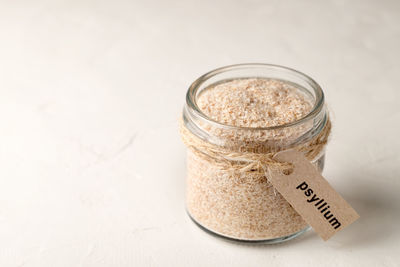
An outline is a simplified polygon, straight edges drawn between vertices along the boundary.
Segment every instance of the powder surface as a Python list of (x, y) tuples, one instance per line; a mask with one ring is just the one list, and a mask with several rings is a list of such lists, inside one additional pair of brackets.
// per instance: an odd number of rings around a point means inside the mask
[[(246, 173), (236, 170), (223, 168), (210, 158), (201, 154), (188, 150), (186, 188), (187, 208), (189, 213), (194, 220), (204, 227), (219, 234), (236, 239), (251, 240), (265, 240), (289, 236), (307, 227), (305, 222), (290, 205), (272, 186), (268, 181), (266, 174), (262, 172)], [(228, 81), (209, 88), (202, 92), (197, 99), (197, 105), (206, 115), (214, 120), (228, 125), (246, 127), (264, 127), (280, 125), (298, 120), (310, 112), (312, 105), (311, 99), (297, 88), (292, 85), (278, 80), (266, 79), (241, 79)], [(312, 125), (301, 126), (282, 130), (244, 131), (230, 130), (223, 130), (210, 125), (200, 125), (213, 136), (218, 137), (221, 144), (233, 150), (261, 152), (277, 145), (285, 147), (309, 129)], [(324, 158), (315, 159), (315, 164), (322, 166)]]
[(311, 100), (303, 93), (298, 89), (287, 83), (278, 80), (268, 79), (242, 79), (240, 80), (234, 80), (219, 84), (213, 87), (208, 88), (199, 95), (197, 103), (200, 109), (209, 117), (218, 122), (233, 126), (248, 127), (265, 127), (281, 125), (298, 120), (310, 112), (312, 107)]

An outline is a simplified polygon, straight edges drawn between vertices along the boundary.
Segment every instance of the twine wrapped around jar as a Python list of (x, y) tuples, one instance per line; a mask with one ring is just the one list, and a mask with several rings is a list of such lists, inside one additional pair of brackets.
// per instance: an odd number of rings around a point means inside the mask
[[(180, 120), (180, 129), (181, 137), (185, 145), (197, 156), (222, 169), (229, 170), (235, 169), (244, 172), (256, 172), (263, 173), (267, 169), (278, 169), (284, 172), (290, 172), (292, 168), (292, 164), (287, 162), (281, 162), (274, 159), (274, 155), (283, 150), (266, 151), (262, 153), (248, 152), (247, 151), (241, 152), (213, 144), (203, 140), (194, 134), (186, 128), (182, 120)], [(331, 120), (328, 118), (325, 125), (318, 135), (317, 135), (309, 141), (292, 148), (304, 153), (305, 157), (311, 161), (319, 155), (327, 143), (331, 130)]]

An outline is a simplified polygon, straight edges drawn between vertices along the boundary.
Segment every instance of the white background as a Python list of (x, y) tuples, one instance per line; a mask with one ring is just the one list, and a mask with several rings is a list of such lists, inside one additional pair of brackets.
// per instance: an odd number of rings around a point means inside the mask
[[(400, 89), (400, 1), (394, 1), (126, 1), (3, 1), (0, 8), (0, 266), (56, 266), (303, 266), (400, 266), (400, 178)], [(217, 67), (243, 62), (259, 62), (280, 64), (300, 70), (315, 78), (323, 88), (333, 117), (333, 134), (328, 148), (325, 176), (331, 183), (360, 214), (361, 219), (324, 243), (313, 230), (292, 241), (277, 245), (248, 245), (232, 243), (213, 237), (199, 229), (188, 218), (184, 210), (184, 147), (179, 138), (177, 124), (188, 86), (200, 75)]]

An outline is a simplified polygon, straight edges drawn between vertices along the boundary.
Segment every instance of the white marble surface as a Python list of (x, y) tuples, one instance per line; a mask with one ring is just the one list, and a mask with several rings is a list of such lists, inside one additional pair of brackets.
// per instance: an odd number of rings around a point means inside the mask
[[(295, 266), (400, 266), (400, 153), (400, 52), (400, 1), (395, 1), (126, 1), (13, 1), (1, 0), (0, 8), (0, 266), (52, 266)], [(184, 211), (184, 148), (179, 139), (176, 122), (184, 102), (185, 91), (191, 82), (206, 71), (225, 65), (245, 62), (266, 62), (294, 67), (314, 77), (323, 87), (333, 114), (334, 130), (328, 150), (325, 175), (331, 183), (360, 213), (361, 219), (325, 243), (312, 231), (293, 241), (279, 245), (255, 246), (230, 243), (206, 234), (190, 221)]]

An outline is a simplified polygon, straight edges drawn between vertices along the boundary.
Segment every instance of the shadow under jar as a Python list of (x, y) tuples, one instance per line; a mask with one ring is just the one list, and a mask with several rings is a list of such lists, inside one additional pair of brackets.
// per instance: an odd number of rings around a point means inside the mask
[[(306, 231), (309, 227), (302, 218), (268, 181), (268, 167), (251, 165), (247, 155), (272, 154), (289, 149), (300, 149), (309, 146), (329, 121), (324, 102), (324, 95), (319, 85), (308, 76), (299, 72), (282, 66), (263, 64), (239, 64), (216, 69), (198, 78), (190, 87), (187, 93), (181, 128), (182, 138), (188, 147), (187, 156), (186, 201), (187, 212), (193, 221), (202, 228), (219, 236), (240, 241), (274, 243), (291, 239)], [(325, 154), (323, 149), (316, 154), (310, 153), (306, 157), (322, 171)], [(250, 121), (257, 116), (255, 107), (261, 108), (271, 106), (272, 110), (261, 114), (260, 121)], [(259, 94), (268, 102), (271, 93), (271, 103), (264, 103), (256, 98)], [(221, 157), (218, 153), (219, 149), (230, 152)], [(303, 113), (297, 112), (300, 106)], [(239, 107), (235, 109), (236, 102)]]

